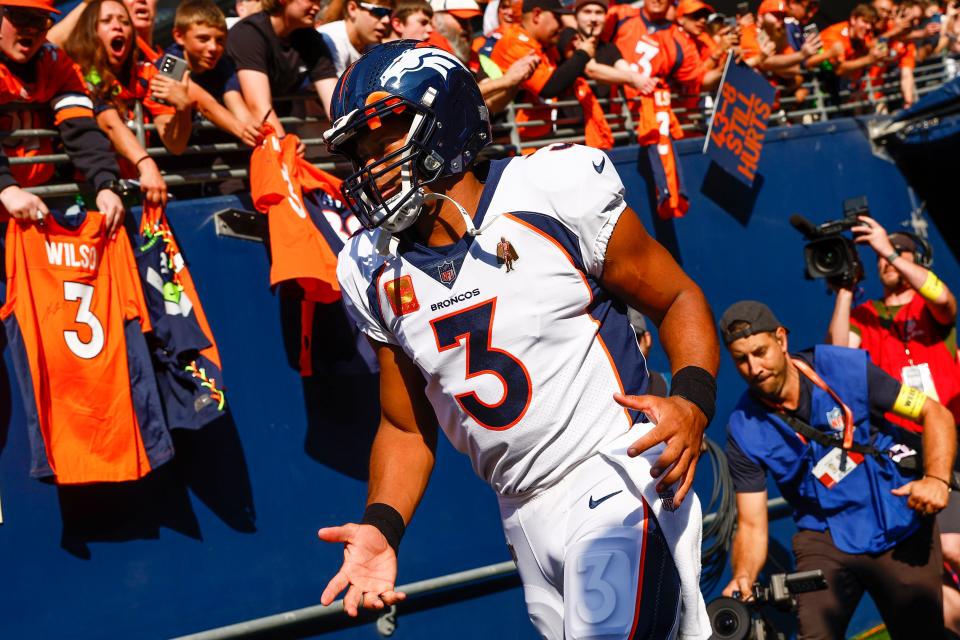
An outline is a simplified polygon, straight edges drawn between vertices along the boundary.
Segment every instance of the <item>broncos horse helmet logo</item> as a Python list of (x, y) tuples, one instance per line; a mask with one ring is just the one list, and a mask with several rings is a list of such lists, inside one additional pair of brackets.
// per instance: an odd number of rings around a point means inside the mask
[(381, 84), (386, 88), (393, 86), (398, 86), (400, 81), (406, 74), (424, 69), (431, 69), (439, 73), (446, 80), (449, 71), (459, 66), (463, 66), (459, 60), (450, 54), (440, 49), (433, 47), (418, 47), (404, 52), (389, 65), (380, 77)]

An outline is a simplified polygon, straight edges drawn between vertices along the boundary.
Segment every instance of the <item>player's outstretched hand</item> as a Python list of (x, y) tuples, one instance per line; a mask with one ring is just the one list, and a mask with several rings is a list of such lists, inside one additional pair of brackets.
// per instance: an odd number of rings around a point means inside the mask
[(651, 468), (651, 475), (659, 480), (656, 491), (661, 492), (678, 481), (682, 481), (673, 499), (676, 506), (681, 504), (692, 486), (697, 462), (702, 451), (701, 446), (707, 423), (706, 415), (695, 405), (681, 396), (661, 397), (648, 395), (640, 396), (629, 396), (614, 393), (614, 400), (622, 406), (641, 411), (655, 424), (654, 428), (630, 446), (627, 454), (633, 458), (663, 441), (667, 447)]
[(397, 556), (381, 532), (375, 526), (350, 523), (341, 526), (324, 528), (318, 531), (318, 537), (325, 542), (344, 543), (344, 561), (339, 571), (328, 584), (321, 595), (321, 603), (326, 606), (332, 603), (338, 594), (347, 589), (343, 599), (345, 612), (352, 617), (357, 616), (359, 608), (380, 609), (394, 604), (407, 597), (404, 593), (394, 591), (397, 569)]

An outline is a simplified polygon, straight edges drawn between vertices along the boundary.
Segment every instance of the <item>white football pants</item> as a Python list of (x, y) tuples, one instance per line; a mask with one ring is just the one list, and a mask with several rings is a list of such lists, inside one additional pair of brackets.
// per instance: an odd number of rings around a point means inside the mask
[(712, 633), (699, 587), (701, 527), (700, 502), (691, 490), (680, 509), (673, 510), (672, 492), (659, 496), (649, 469), (663, 451), (663, 444), (634, 459), (626, 456), (626, 449), (652, 426), (648, 423), (637, 425), (573, 469), (562, 481), (528, 498), (500, 498), (500, 508), (506, 537), (518, 566), (530, 619), (546, 640), (610, 639), (708, 639)]

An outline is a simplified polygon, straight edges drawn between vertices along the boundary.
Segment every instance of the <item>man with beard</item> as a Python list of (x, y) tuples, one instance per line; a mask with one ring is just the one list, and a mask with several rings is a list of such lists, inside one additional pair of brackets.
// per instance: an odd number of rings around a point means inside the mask
[[(935, 518), (930, 517), (946, 507), (956, 442), (955, 422), (947, 409), (921, 391), (899, 382), (871, 362), (864, 351), (828, 345), (794, 353), (788, 351), (787, 330), (766, 305), (750, 300), (733, 304), (720, 319), (721, 336), (739, 373), (749, 386), (729, 418), (727, 449), (737, 502), (738, 520), (731, 559), (733, 577), (723, 594), (747, 599), (766, 559), (768, 539), (766, 473), (770, 475), (792, 509), (798, 532), (792, 539), (797, 571), (822, 569), (830, 589), (798, 595), (799, 638), (841, 638), (864, 592), (871, 594), (893, 639), (944, 638), (940, 581), (942, 559)], [(890, 457), (899, 448), (896, 431), (883, 416), (890, 411), (923, 427), (922, 477), (907, 475)]]
[(469, 22), (482, 14), (478, 4), (473, 0), (432, 0), (431, 4), (433, 11), (433, 31), (427, 40), (431, 44), (440, 48), (454, 55), (462, 62), (469, 65), (472, 56), (471, 45), (472, 30)]

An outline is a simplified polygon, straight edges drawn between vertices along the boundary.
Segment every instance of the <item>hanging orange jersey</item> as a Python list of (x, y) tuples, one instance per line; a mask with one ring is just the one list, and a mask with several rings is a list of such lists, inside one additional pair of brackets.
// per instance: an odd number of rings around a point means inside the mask
[(14, 221), (8, 224), (5, 244), (7, 279), (6, 303), (0, 311), (7, 333), (27, 413), (33, 459), (30, 473), (35, 477), (53, 477), (59, 485), (137, 480), (173, 456), (173, 446), (164, 421), (143, 332), (150, 327), (129, 241), (123, 231), (108, 239), (104, 216), (91, 211), (74, 229), (57, 219), (59, 213), (48, 216), (42, 224)]
[[(524, 29), (518, 23), (505, 26), (500, 38), (493, 47), (489, 58), (504, 72), (517, 60), (531, 53), (535, 53), (539, 57), (540, 61), (532, 75), (520, 85), (524, 93), (521, 102), (536, 104), (541, 106), (516, 111), (515, 120), (519, 128), (520, 137), (525, 140), (542, 138), (551, 134), (557, 115), (557, 109), (549, 104), (552, 100), (546, 100), (539, 97), (540, 92), (546, 84), (556, 69), (556, 60), (554, 51), (548, 52)], [(528, 122), (542, 122), (541, 125), (521, 126)]]
[(291, 279), (302, 288), (305, 299), (317, 302), (331, 302), (340, 299), (340, 290), (336, 275), (336, 255), (309, 214), (304, 202), (304, 193), (319, 189), (335, 198), (339, 196), (340, 180), (298, 157), (296, 151), (300, 138), (288, 134), (281, 141), (271, 129), (266, 129), (264, 139), (251, 155), (250, 179), (252, 199), (257, 210), (268, 215), (271, 260), (270, 285), (274, 286)]
[(585, 145), (601, 149), (612, 149), (614, 140), (610, 126), (607, 121), (603, 110), (588, 83), (584, 78), (577, 78), (574, 84), (575, 96), (584, 112), (585, 134)]
[(683, 132), (677, 119), (670, 106), (670, 90), (662, 87), (655, 90), (650, 96), (639, 96), (640, 105), (637, 129), (638, 143), (647, 151), (654, 188), (656, 192), (657, 212), (661, 218), (668, 219), (683, 216), (689, 208), (689, 201), (686, 195), (679, 163), (673, 145), (673, 140), (683, 138)]
[[(93, 107), (78, 68), (62, 49), (50, 43), (45, 43), (34, 57), (24, 65), (17, 65), (4, 61), (0, 62), (0, 105), (23, 104), (23, 109), (5, 109), (0, 114), (0, 131), (12, 131), (18, 129), (41, 129), (59, 125), (68, 118), (93, 117)], [(5, 138), (2, 143), (5, 154), (10, 158), (29, 158), (53, 153), (53, 140), (49, 138)], [(50, 164), (19, 164), (10, 166), (11, 174), (22, 187), (42, 185), (54, 175), (54, 166)]]

